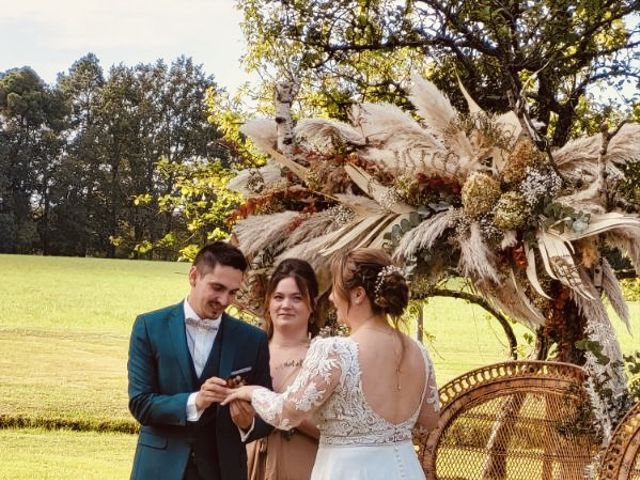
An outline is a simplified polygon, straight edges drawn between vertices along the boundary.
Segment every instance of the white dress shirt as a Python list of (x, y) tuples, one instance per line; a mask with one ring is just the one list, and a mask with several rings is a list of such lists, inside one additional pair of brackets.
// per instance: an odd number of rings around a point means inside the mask
[(215, 319), (209, 320), (204, 320), (211, 329), (200, 328), (186, 322), (186, 319), (191, 318), (198, 320), (202, 320), (192, 308), (186, 299), (184, 305), (185, 325), (188, 348), (192, 359), (194, 368), (197, 376), (200, 377), (210, 354), (218, 332), (221, 320), (221, 316)]
[[(185, 319), (190, 318), (201, 320), (201, 318), (192, 308), (187, 298), (183, 303), (187, 344), (195, 371), (198, 377), (201, 375), (210, 353), (218, 331), (221, 320), (221, 316), (213, 320), (217, 325), (218, 328), (210, 331), (187, 324)], [(204, 410), (198, 410), (196, 406), (196, 397), (198, 392), (192, 392), (188, 398), (186, 409), (187, 415), (187, 420), (193, 422), (198, 421)]]
[[(201, 321), (201, 317), (193, 310), (187, 299), (183, 302), (185, 322), (185, 329), (187, 340), (187, 344), (192, 360), (195, 372), (200, 377), (213, 347), (220, 325), (222, 315), (215, 319), (208, 320), (209, 329), (201, 328), (188, 324), (185, 319), (192, 318)], [(187, 420), (193, 422), (198, 421), (205, 409), (199, 410), (196, 406), (196, 399), (198, 392), (192, 392), (188, 398), (186, 408)], [(245, 432), (238, 427), (241, 437), (244, 442), (253, 429), (255, 421), (254, 419), (249, 429)]]

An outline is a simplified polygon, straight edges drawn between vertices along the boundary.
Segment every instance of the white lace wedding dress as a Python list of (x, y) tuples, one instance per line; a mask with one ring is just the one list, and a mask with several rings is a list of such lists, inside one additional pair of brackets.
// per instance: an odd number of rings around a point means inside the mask
[[(357, 343), (348, 337), (319, 338), (312, 343), (297, 379), (284, 392), (277, 394), (265, 388), (257, 388), (252, 395), (252, 403), (256, 411), (264, 420), (281, 429), (291, 429), (310, 414), (321, 431), (320, 445), (310, 480), (376, 480), (425, 479), (411, 440), (411, 432), (421, 411), (421, 406), (406, 420), (399, 424), (391, 423), (372, 410), (363, 393)], [(419, 345), (423, 353), (427, 376), (422, 397), (437, 410), (439, 406), (438, 394), (434, 379), (432, 364), (424, 347)]]

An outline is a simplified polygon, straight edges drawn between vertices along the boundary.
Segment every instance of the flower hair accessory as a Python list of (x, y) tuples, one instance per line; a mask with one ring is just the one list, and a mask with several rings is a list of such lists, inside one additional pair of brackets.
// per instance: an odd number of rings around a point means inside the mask
[(386, 303), (383, 298), (382, 293), (383, 286), (390, 276), (394, 274), (398, 274), (404, 278), (404, 275), (401, 269), (393, 265), (388, 265), (380, 270), (377, 276), (374, 293), (375, 293), (374, 303), (382, 307), (386, 307)]

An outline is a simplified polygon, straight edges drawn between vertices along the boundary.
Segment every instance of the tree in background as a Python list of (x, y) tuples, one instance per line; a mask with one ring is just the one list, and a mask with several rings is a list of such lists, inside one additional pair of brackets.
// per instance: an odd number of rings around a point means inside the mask
[[(624, 85), (631, 86), (640, 79), (640, 23), (637, 17), (640, 4), (637, 0), (614, 1), (550, 0), (504, 2), (494, 0), (464, 1), (416, 0), (398, 2), (391, 0), (277, 1), (239, 0), (239, 6), (244, 15), (243, 29), (249, 46), (246, 62), (249, 68), (273, 78), (275, 72), (291, 72), (301, 83), (300, 100), (324, 111), (334, 117), (345, 117), (353, 101), (388, 101), (407, 106), (408, 73), (415, 69), (425, 75), (450, 96), (457, 108), (466, 108), (457, 85), (458, 76), (478, 105), (487, 111), (498, 112), (524, 107), (519, 101), (524, 95), (532, 118), (542, 123), (539, 134), (547, 135), (552, 145), (563, 146), (580, 117), (590, 88), (603, 83), (619, 91)], [(622, 99), (628, 107), (633, 99)]]
[(67, 255), (89, 255), (104, 251), (105, 242), (101, 241), (98, 228), (100, 215), (102, 211), (101, 198), (98, 194), (101, 185), (99, 164), (100, 120), (97, 113), (99, 99), (106, 80), (98, 59), (91, 53), (74, 62), (68, 72), (58, 76), (58, 84), (70, 107), (67, 123), (67, 137), (65, 152), (53, 190), (55, 196), (53, 214), (55, 219), (52, 225), (51, 253)]
[[(214, 80), (188, 58), (180, 57), (168, 65), (161, 61), (133, 66), (116, 65), (106, 75), (94, 54), (88, 54), (74, 63), (68, 72), (60, 75), (55, 86), (49, 87), (30, 69), (12, 70), (0, 75), (0, 251), (9, 252), (144, 258), (175, 259), (193, 242), (201, 243), (209, 236), (219, 236), (232, 196), (218, 195), (214, 192), (228, 176), (229, 156), (217, 143), (219, 135), (215, 125), (210, 122), (205, 100), (208, 91), (218, 91)], [(205, 182), (208, 186), (207, 197), (210, 201), (202, 203), (200, 190)], [(207, 205), (211, 205), (219, 218), (212, 220)]]
[(59, 157), (63, 143), (60, 136), (63, 126), (65, 104), (58, 89), (48, 87), (32, 69), (27, 67), (8, 71), (0, 75), (0, 167), (0, 249), (14, 253), (29, 252), (34, 244), (47, 249), (50, 206), (50, 191), (55, 173), (60, 164)]

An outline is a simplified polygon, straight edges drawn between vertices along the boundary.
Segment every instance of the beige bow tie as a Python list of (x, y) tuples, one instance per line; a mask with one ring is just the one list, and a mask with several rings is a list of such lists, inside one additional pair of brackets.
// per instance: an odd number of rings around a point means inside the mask
[(188, 317), (185, 319), (185, 323), (188, 325), (208, 331), (216, 331), (219, 329), (220, 319), (200, 319)]

